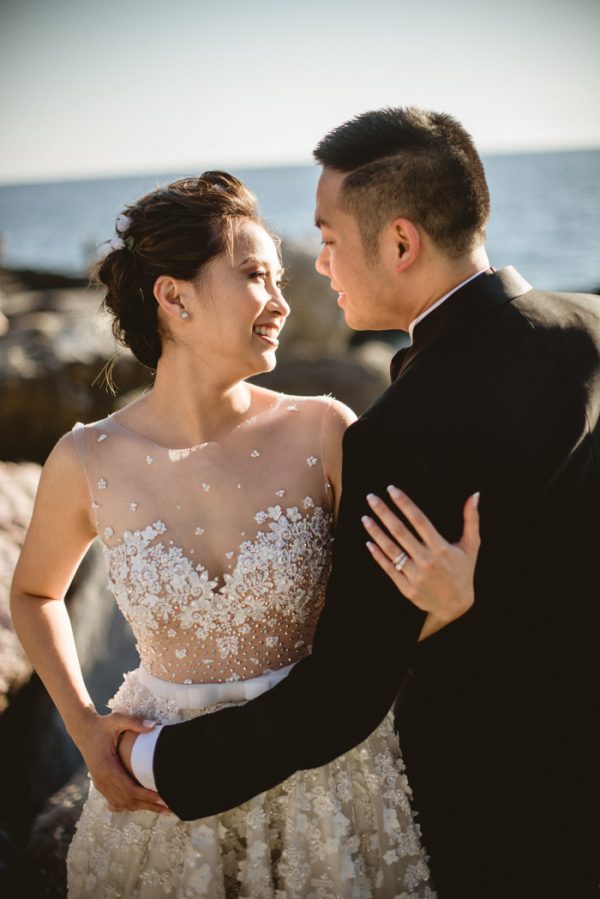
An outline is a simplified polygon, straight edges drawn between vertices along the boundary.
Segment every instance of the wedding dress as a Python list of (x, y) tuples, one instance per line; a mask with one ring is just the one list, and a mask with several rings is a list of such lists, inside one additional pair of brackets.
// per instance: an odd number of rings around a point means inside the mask
[[(331, 399), (278, 396), (267, 410), (243, 422), (223, 440), (178, 450), (161, 447), (122, 425), (119, 413), (96, 423), (75, 428), (73, 434), (89, 487), (92, 516), (103, 545), (110, 588), (135, 634), (142, 666), (127, 675), (109, 707), (169, 725), (251, 698), (271, 686), (308, 652), (323, 602), (330, 564), (332, 535), (332, 491), (322, 467), (324, 422), (336, 409)], [(112, 813), (93, 783), (67, 857), (69, 899), (147, 899), (207, 897), (214, 899), (343, 899), (434, 897), (426, 861), (408, 801), (410, 794), (390, 715), (364, 743), (320, 769), (299, 772), (275, 788), (226, 813), (191, 822), (146, 811)]]

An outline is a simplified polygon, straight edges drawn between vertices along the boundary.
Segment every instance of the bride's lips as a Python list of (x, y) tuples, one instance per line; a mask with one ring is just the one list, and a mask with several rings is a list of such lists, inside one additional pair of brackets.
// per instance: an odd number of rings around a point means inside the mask
[(253, 329), (253, 334), (265, 343), (274, 348), (278, 347), (279, 343), (278, 338), (281, 329), (282, 328), (276, 325), (269, 324), (267, 325), (255, 325)]

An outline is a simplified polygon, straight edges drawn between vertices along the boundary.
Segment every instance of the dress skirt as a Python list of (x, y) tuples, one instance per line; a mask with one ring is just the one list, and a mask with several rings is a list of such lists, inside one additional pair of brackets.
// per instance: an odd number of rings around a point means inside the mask
[[(327, 765), (294, 774), (277, 787), (259, 795), (235, 809), (196, 821), (181, 821), (174, 815), (161, 815), (149, 811), (113, 812), (92, 784), (67, 857), (68, 899), (242, 899), (435, 899), (420, 834), (409, 804), (410, 792), (390, 714), (364, 742)], [(234, 704), (240, 704), (272, 687), (288, 670), (245, 681), (223, 684), (182, 685), (160, 680), (141, 668), (128, 673), (109, 707), (116, 712), (142, 716), (162, 724), (173, 724)], [(190, 776), (210, 777), (210, 771), (190, 772)]]

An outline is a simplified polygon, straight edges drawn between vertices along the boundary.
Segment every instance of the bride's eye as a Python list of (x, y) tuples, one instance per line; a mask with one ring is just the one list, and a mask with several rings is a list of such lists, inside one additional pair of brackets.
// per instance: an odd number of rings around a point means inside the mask
[(264, 270), (257, 270), (255, 271), (250, 273), (249, 276), (251, 279), (258, 278), (266, 278), (267, 274), (268, 273)]
[(289, 279), (286, 277), (281, 277), (276, 283), (277, 288), (281, 291), (282, 291), (287, 287), (289, 283)]

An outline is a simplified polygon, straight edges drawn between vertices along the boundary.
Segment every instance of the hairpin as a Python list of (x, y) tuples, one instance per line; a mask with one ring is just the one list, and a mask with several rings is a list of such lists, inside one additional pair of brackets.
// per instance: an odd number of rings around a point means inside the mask
[(115, 224), (117, 235), (110, 241), (110, 245), (113, 250), (126, 249), (133, 253), (135, 246), (133, 235), (127, 235), (126, 233), (132, 223), (131, 218), (124, 214), (120, 214), (117, 218)]

